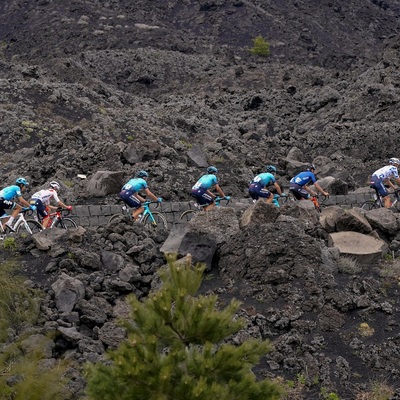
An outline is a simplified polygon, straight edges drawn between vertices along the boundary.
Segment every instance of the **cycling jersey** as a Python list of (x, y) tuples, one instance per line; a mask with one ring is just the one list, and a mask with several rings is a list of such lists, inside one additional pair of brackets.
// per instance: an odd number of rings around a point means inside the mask
[(122, 188), (123, 191), (129, 191), (135, 193), (136, 193), (143, 189), (147, 189), (148, 187), (147, 183), (144, 179), (140, 178), (133, 178), (129, 180)]
[(206, 174), (208, 175), (203, 175), (196, 183), (192, 188), (192, 190), (196, 190), (200, 189), (209, 190), (210, 188), (218, 183), (217, 177), (213, 174)]
[(277, 181), (276, 180), (273, 174), (269, 173), (262, 173), (254, 177), (251, 183), (259, 183), (262, 187), (273, 184)]
[(0, 198), (2, 198), (5, 200), (11, 200), (14, 198), (23, 196), (22, 195), (22, 193), (20, 187), (16, 185), (12, 185), (5, 188), (0, 191)]
[(392, 177), (396, 178), (400, 178), (399, 177), (398, 171), (396, 167), (392, 165), (388, 165), (381, 168), (375, 171), (372, 175), (373, 180), (383, 181), (388, 179)]
[(302, 172), (297, 175), (290, 180), (290, 183), (296, 184), (302, 187), (306, 185), (311, 182), (314, 183), (316, 182), (316, 178), (314, 174), (310, 171), (306, 171)]
[(50, 204), (50, 200), (53, 198), (57, 203), (60, 201), (56, 190), (52, 189), (45, 189), (37, 192), (32, 195), (32, 200), (40, 200), (43, 204), (48, 205)]

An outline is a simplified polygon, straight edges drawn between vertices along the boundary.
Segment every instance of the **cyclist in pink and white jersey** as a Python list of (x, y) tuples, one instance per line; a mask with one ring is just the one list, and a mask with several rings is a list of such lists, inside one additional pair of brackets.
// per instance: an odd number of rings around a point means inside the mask
[(400, 180), (398, 170), (400, 164), (400, 160), (397, 158), (391, 158), (389, 161), (389, 165), (383, 167), (377, 170), (373, 173), (371, 178), (370, 187), (375, 189), (381, 196), (384, 202), (384, 208), (390, 208), (390, 200), (389, 193), (385, 185), (386, 184), (395, 190), (396, 188), (390, 179), (394, 179), (397, 184), (400, 184)]
[(55, 209), (58, 207), (51, 206), (50, 203), (52, 199), (56, 202), (58, 206), (64, 208), (68, 210), (72, 210), (72, 206), (67, 206), (59, 199), (58, 194), (59, 189), (60, 191), (60, 186), (58, 182), (54, 181), (49, 183), (49, 189), (44, 189), (37, 192), (32, 195), (30, 203), (36, 205), (38, 215), (42, 218), (42, 226), (46, 229), (50, 220), (49, 213), (51, 209)]

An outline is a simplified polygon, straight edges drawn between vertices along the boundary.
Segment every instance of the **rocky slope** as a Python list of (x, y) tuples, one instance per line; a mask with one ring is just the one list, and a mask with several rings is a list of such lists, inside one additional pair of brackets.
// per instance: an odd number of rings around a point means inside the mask
[[(63, 183), (62, 199), (70, 203), (111, 202), (114, 192), (96, 199), (87, 181), (99, 170), (120, 171), (121, 184), (138, 169), (148, 169), (151, 189), (169, 201), (187, 199), (191, 184), (210, 163), (219, 167), (222, 187), (236, 198), (246, 197), (247, 182), (265, 163), (276, 163), (283, 186), (303, 162), (315, 161), (321, 176), (333, 176), (344, 182), (345, 191), (365, 187), (370, 173), (390, 157), (399, 155), (399, 29), (400, 3), (394, 0), (314, 1), (248, 0), (167, 0), (163, 1), (93, 0), (5, 0), (0, 3), (0, 167), (5, 185), (21, 175), (29, 179), (34, 190), (52, 178)], [(354, 398), (375, 378), (397, 386), (397, 290), (372, 266), (355, 274), (340, 274), (338, 262), (326, 253), (326, 236), (316, 221), (288, 221), (260, 226), (255, 230), (245, 229), (230, 243), (226, 238), (219, 243), (214, 280), (207, 281), (207, 289), (241, 297), (246, 303), (249, 325), (264, 337), (273, 337), (278, 350), (259, 373), (292, 377), (308, 369), (309, 398), (316, 398), (321, 387), (329, 387), (347, 398)], [(73, 235), (67, 247), (56, 243), (44, 250), (29, 240), (22, 248), (24, 263), (32, 281), (44, 286), (73, 279), (79, 294), (83, 283), (84, 297), (70, 310), (54, 302), (54, 289), (49, 290), (42, 331), (62, 329), (62, 336), (55, 345), (54, 355), (63, 356), (74, 344), (73, 356), (79, 362), (96, 358), (119, 337), (111, 320), (125, 311), (119, 298), (132, 291), (143, 297), (150, 289), (154, 271), (164, 263), (159, 250), (167, 235), (154, 238), (134, 228), (124, 226)], [(276, 237), (266, 248), (267, 265), (278, 263), (280, 267), (264, 275), (259, 269), (264, 263), (260, 255), (249, 255), (246, 280), (226, 268), (242, 257), (235, 252), (266, 241), (266, 237)], [(250, 55), (251, 39), (260, 34), (271, 43), (271, 56), (264, 58)], [(380, 334), (364, 337), (355, 329), (365, 320)], [(398, 242), (393, 231), (386, 239), (396, 251)], [(114, 264), (118, 277), (106, 269)], [(301, 254), (291, 252), (296, 245), (301, 247)], [(304, 303), (301, 313), (295, 306), (299, 301)], [(77, 174), (87, 174), (88, 180), (78, 179)]]

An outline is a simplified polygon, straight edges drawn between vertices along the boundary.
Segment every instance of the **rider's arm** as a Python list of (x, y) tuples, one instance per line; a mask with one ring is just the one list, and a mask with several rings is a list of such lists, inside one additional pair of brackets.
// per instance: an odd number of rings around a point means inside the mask
[(277, 190), (278, 194), (281, 196), (282, 196), (282, 192), (283, 193), (278, 183), (276, 182), (273, 184)]
[(317, 190), (322, 194), (325, 196), (329, 196), (329, 193), (323, 190), (319, 184), (317, 183), (314, 184), (314, 185)]
[(69, 207), (66, 205), (60, 200), (61, 201), (57, 201), (59, 202), (57, 203), (59, 207), (61, 207), (65, 209), (66, 209)]
[(219, 185), (217, 183), (215, 186), (215, 189), (221, 197), (225, 197), (225, 195), (223, 191)]
[(29, 203), (21, 196), (19, 197), (17, 197), (18, 202), (22, 204), (27, 207), (30, 207), (30, 203)]
[[(394, 184), (392, 183), (390, 179), (387, 179), (385, 182), (385, 184), (389, 185), (394, 191), (396, 188)], [(400, 183), (400, 178), (395, 178), (397, 183)]]
[[(150, 197), (155, 201), (158, 201), (157, 195), (156, 197), (149, 189), (145, 189), (146, 194)], [(145, 199), (141, 198), (138, 194), (137, 196), (141, 202), (145, 201)]]

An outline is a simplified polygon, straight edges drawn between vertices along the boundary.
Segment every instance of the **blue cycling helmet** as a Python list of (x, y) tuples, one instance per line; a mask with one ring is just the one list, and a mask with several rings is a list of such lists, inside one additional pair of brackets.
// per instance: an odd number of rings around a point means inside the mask
[(216, 173), (218, 172), (217, 168), (213, 166), (209, 166), (207, 169), (207, 173), (211, 174), (212, 173)]
[(20, 177), (21, 178), (17, 178), (15, 182), (16, 182), (17, 185), (23, 185), (28, 186), (29, 184), (24, 178)]
[(307, 165), (307, 170), (315, 170), (316, 168), (314, 164), (311, 164)]
[(265, 167), (265, 171), (271, 173), (276, 173), (277, 170), (276, 169), (273, 165), (268, 165)]
[(148, 173), (146, 171), (142, 170), (137, 173), (137, 177), (144, 178), (144, 177), (148, 177)]

